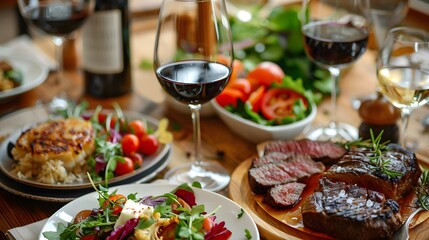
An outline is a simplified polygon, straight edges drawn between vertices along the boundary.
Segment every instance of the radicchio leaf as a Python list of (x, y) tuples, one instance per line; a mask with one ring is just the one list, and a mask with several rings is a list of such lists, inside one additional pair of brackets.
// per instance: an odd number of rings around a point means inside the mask
[(218, 240), (225, 240), (229, 238), (232, 234), (232, 232), (225, 227), (225, 222), (223, 221), (219, 223), (214, 225), (205, 236), (205, 240), (217, 239)]
[(145, 196), (147, 197), (143, 197), (141, 201), (139, 201), (145, 205), (150, 206), (155, 206), (160, 204), (166, 201), (166, 198), (164, 197), (157, 197), (155, 198), (151, 196)]
[(104, 171), (106, 167), (106, 163), (107, 164), (103, 156), (103, 154), (98, 154), (95, 158), (95, 169), (97, 173), (105, 172)]
[(134, 228), (137, 226), (138, 222), (138, 218), (134, 218), (129, 220), (124, 224), (124, 225), (112, 231), (110, 235), (105, 239), (108, 240), (121, 240), (125, 239), (131, 234), (134, 232)]
[(182, 199), (191, 207), (196, 205), (196, 201), (195, 194), (192, 192), (184, 189), (178, 188), (174, 193), (176, 196)]

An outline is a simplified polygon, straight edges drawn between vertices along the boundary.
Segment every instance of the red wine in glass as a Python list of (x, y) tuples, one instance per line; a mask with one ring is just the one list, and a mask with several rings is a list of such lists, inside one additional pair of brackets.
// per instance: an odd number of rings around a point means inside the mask
[(308, 55), (311, 59), (319, 64), (329, 66), (337, 66), (350, 64), (356, 60), (366, 51), (368, 39), (368, 31), (365, 29), (359, 28), (350, 24), (344, 24), (336, 22), (331, 22), (324, 21), (320, 22), (313, 22), (303, 27), (304, 43)]
[(220, 63), (200, 60), (196, 60), (194, 61), (181, 61), (163, 65), (156, 70), (156, 75), (161, 85), (168, 94), (178, 101), (187, 104), (202, 104), (208, 102), (220, 93), (226, 84), (231, 71), (230, 68)]
[(71, 33), (81, 27), (90, 14), (89, 9), (81, 4), (75, 3), (61, 3), (61, 4), (53, 2), (54, 3), (40, 3), (39, 5), (31, 6), (31, 5), (23, 9), (22, 14), (25, 19), (30, 22), (35, 26), (46, 33), (52, 35), (61, 36), (65, 36)]

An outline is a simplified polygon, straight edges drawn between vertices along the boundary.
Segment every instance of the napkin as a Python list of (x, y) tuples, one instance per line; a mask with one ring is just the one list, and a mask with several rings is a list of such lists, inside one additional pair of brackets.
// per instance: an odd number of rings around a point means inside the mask
[(55, 60), (46, 54), (42, 49), (38, 47), (28, 35), (21, 35), (1, 45), (0, 46), (0, 54), (4, 54), (10, 56), (17, 56), (36, 61), (46, 66), (51, 70), (55, 70), (57, 65)]
[(11, 229), (7, 231), (6, 236), (9, 240), (34, 240), (38, 239), (38, 237), (42, 228), (47, 220), (48, 219), (44, 219), (37, 222), (32, 223), (24, 226)]

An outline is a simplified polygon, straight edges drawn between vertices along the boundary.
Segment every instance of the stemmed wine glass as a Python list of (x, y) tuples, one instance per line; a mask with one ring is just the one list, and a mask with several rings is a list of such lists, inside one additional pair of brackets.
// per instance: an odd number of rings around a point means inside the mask
[(194, 161), (174, 168), (167, 172), (165, 177), (175, 183), (190, 183), (197, 181), (201, 183), (203, 188), (214, 191), (222, 190), (230, 181), (229, 173), (216, 161), (203, 161), (201, 151), (200, 117), (199, 112), (202, 104), (209, 102), (223, 90), (230, 76), (233, 57), (233, 52), (231, 32), (224, 0), (164, 0), (161, 6), (155, 44), (154, 59), (154, 67), (157, 78), (164, 90), (176, 100), (189, 106), (191, 110), (193, 123), (193, 133), (195, 148)]
[(401, 118), (400, 145), (413, 150), (413, 146), (407, 145), (406, 136), (408, 121), (413, 109), (419, 108), (429, 102), (429, 33), (425, 32), (424, 30), (406, 27), (392, 28), (388, 34), (384, 45), (379, 54), (377, 62), (377, 76), (380, 89), (382, 93), (393, 105), (401, 110)]
[(306, 137), (310, 139), (317, 140), (348, 141), (357, 139), (358, 133), (356, 128), (345, 123), (340, 123), (336, 121), (337, 101), (337, 94), (341, 70), (356, 61), (365, 51), (367, 47), (369, 28), (367, 17), (369, 4), (368, 0), (343, 0), (339, 1), (327, 0), (304, 0), (302, 10), (302, 29), (304, 40), (305, 51), (310, 59), (320, 66), (328, 69), (333, 79), (331, 93), (331, 119), (328, 126), (320, 127), (314, 127), (306, 131)]
[(394, 27), (401, 23), (406, 16), (409, 8), (408, 5), (409, 0), (379, 0), (375, 1), (370, 1), (370, 7), (369, 16), (371, 20), (371, 25), (373, 26), (376, 43), (378, 49), (381, 49), (386, 36), (389, 30)]
[[(82, 26), (87, 18), (92, 14), (95, 2), (94, 0), (18, 0), (19, 9), (21, 14), (28, 24), (34, 26), (46, 34), (52, 36), (52, 40), (56, 48), (57, 74), (56, 81), (56, 85), (60, 87), (65, 84), (63, 75), (63, 46), (66, 38), (71, 36), (74, 32)], [(67, 89), (64, 85), (61, 89)]]

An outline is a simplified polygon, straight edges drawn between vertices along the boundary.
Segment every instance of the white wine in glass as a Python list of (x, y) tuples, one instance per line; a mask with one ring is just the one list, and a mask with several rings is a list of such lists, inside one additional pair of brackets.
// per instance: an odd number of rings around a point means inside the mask
[(429, 34), (424, 30), (406, 27), (398, 27), (390, 30), (388, 34), (384, 45), (380, 52), (377, 62), (377, 74), (379, 86), (382, 93), (393, 105), (401, 110), (401, 121), (400, 142), (403, 147), (411, 149), (416, 147), (408, 145), (406, 133), (409, 118), (413, 110), (422, 106), (429, 102)]

